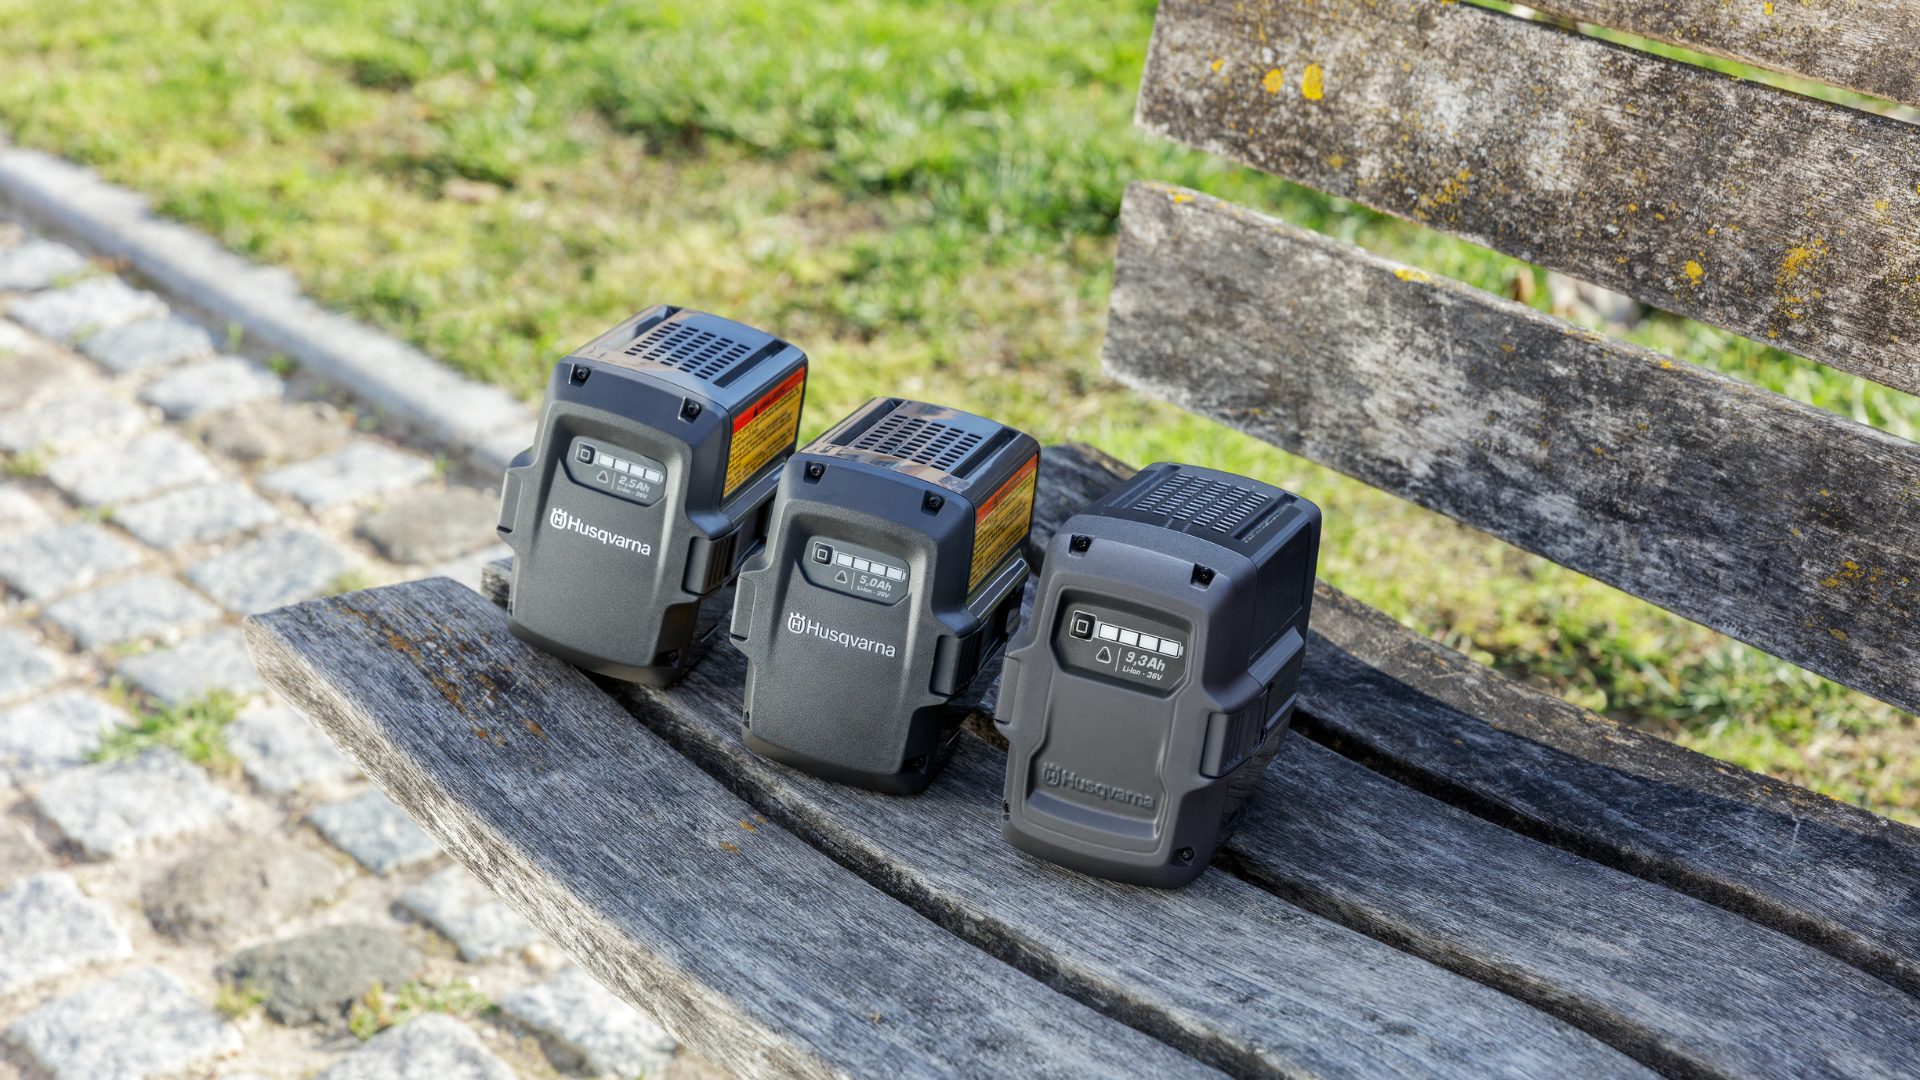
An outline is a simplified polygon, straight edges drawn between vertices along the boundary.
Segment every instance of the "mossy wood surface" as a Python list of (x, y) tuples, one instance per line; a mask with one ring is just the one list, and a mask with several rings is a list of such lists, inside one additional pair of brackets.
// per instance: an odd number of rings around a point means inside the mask
[(1135, 184), (1125, 200), (1104, 366), (1136, 389), (1320, 462), (1909, 711), (1920, 711), (1920, 445), (1389, 260), (1209, 197), (1164, 185)]
[(1754, 64), (1868, 95), (1920, 106), (1920, 6), (1885, 0), (1783, 0), (1731, 3), (1721, 0), (1542, 0), (1528, 5), (1540, 11), (1671, 43), (1691, 50)]
[[(1166, 0), (1158, 10), (1135, 119), (1148, 131), (1620, 292), (1910, 393), (1920, 390), (1920, 127), (1770, 88), (1452, 0), (1261, 0), (1245, 3)], [(1908, 34), (1902, 63), (1911, 69), (1920, 41)]]

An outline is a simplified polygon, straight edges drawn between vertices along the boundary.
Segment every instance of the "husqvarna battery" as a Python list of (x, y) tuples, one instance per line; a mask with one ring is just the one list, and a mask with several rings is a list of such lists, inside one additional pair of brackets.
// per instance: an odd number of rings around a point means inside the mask
[(998, 422), (949, 408), (895, 398), (872, 400), (791, 458), (784, 468), (766, 548), (742, 570), (730, 634), (749, 661), (742, 728), (745, 744), (757, 753), (834, 781), (905, 795), (923, 790), (948, 758), (963, 712), (949, 703), (964, 693), (1016, 627), (1029, 570), (1025, 550), (1033, 512), (1039, 449), (1034, 438)]
[(635, 316), (559, 361), (552, 370), (540, 414), (537, 442), (506, 470), (498, 532), (514, 552), (508, 622), (514, 636), (590, 671), (644, 684), (669, 685), (689, 667), (699, 605), (734, 578), (741, 564), (762, 546), (781, 467), (796, 446), (808, 361), (802, 350), (769, 334), (715, 315), (658, 305)]
[(995, 723), (1009, 741), (1002, 834), (1021, 850), (1087, 874), (1133, 884), (1175, 888), (1197, 878), (1239, 822), (1247, 798), (1282, 742), (1296, 701), (1316, 570), (1322, 514), (1312, 503), (1277, 487), (1231, 473), (1159, 462), (1066, 521), (1049, 544), (1029, 624), (1008, 648), (997, 699)]

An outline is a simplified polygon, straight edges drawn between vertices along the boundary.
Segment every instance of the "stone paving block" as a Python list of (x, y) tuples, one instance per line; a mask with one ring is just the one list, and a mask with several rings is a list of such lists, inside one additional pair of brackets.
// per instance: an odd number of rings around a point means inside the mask
[(205, 829), (228, 817), (236, 809), (232, 797), (211, 782), (204, 770), (167, 749), (153, 749), (132, 760), (92, 765), (66, 771), (47, 780), (33, 799), (36, 810), (88, 856), (97, 859), (130, 854), (151, 843)]
[(590, 974), (576, 965), (546, 983), (509, 993), (498, 1001), (500, 1010), (545, 1037), (556, 1065), (575, 1068), (584, 1065), (587, 1072), (606, 1077), (628, 1078), (665, 1069), (679, 1046), (657, 1023), (600, 985)]
[(65, 598), (45, 608), (44, 615), (74, 636), (83, 648), (91, 649), (143, 638), (172, 638), (189, 625), (219, 616), (219, 610), (171, 578), (150, 574)]
[(539, 938), (540, 933), (483, 886), (463, 867), (454, 864), (436, 873), (400, 896), (398, 903), (442, 932), (458, 946), (465, 961), (489, 959), (527, 946)]
[(249, 656), (240, 629), (225, 627), (167, 648), (129, 658), (121, 663), (117, 672), (136, 687), (166, 704), (177, 705), (219, 689), (245, 698), (265, 690)]
[(238, 357), (221, 357), (183, 366), (154, 381), (140, 392), (141, 400), (158, 407), (172, 420), (190, 419), (248, 402), (283, 396), (286, 385), (276, 376)]
[(51, 524), (54, 519), (37, 501), (24, 491), (12, 484), (0, 485), (0, 539), (6, 539), (40, 530)]
[(113, 727), (131, 725), (132, 719), (125, 711), (81, 690), (71, 690), (53, 694), (0, 713), (0, 770), (19, 782), (80, 765), (101, 746), (101, 734)]
[(8, 320), (0, 319), (0, 355), (32, 351), (39, 347), (39, 340), (17, 325)]
[(88, 338), (81, 347), (81, 351), (118, 375), (153, 367), (158, 367), (211, 354), (214, 350), (213, 338), (203, 327), (177, 316), (170, 315), (142, 319), (103, 331)]
[(402, 453), (375, 442), (359, 440), (338, 451), (313, 460), (281, 468), (263, 476), (258, 483), (263, 490), (294, 497), (316, 511), (416, 484), (434, 476), (434, 464), (427, 459)]
[(96, 524), (74, 523), (0, 543), (0, 577), (29, 599), (43, 601), (89, 584), (103, 576), (138, 565), (142, 557), (139, 551)]
[(342, 925), (243, 951), (217, 971), (220, 978), (266, 995), (263, 1003), (270, 1017), (285, 1024), (339, 1021), (354, 1000), (362, 998), (375, 982), (391, 990), (414, 978), (424, 965), (421, 956), (393, 931), (365, 925)]
[(187, 571), (187, 578), (229, 610), (241, 614), (255, 613), (317, 596), (356, 565), (352, 557), (324, 538), (302, 530), (288, 530), (257, 538), (230, 552), (195, 565)]
[(142, 890), (142, 904), (155, 929), (178, 941), (220, 945), (269, 930), (337, 898), (352, 876), (351, 871), (318, 853), (302, 848), (274, 835), (255, 834), (223, 842), (189, 856)]
[(376, 874), (385, 876), (396, 870), (431, 859), (440, 853), (440, 845), (379, 790), (371, 790), (354, 800), (324, 805), (309, 814), (309, 819), (325, 837)]
[(61, 288), (14, 301), (8, 311), (13, 320), (45, 337), (65, 342), (90, 333), (102, 331), (139, 319), (166, 314), (167, 306), (154, 294), (132, 288), (116, 276), (98, 276)]
[(115, 508), (112, 521), (152, 547), (170, 549), (192, 543), (209, 543), (274, 522), (280, 516), (272, 504), (237, 482), (219, 482), (188, 487), (143, 501)]
[(193, 996), (176, 976), (162, 968), (148, 967), (50, 1002), (11, 1025), (7, 1035), (56, 1080), (137, 1080), (176, 1075), (239, 1051), (244, 1044), (240, 1032)]
[(132, 955), (132, 945), (106, 905), (86, 897), (68, 873), (49, 872), (25, 878), (0, 892), (0, 994), (6, 994), (85, 964)]
[(50, 854), (22, 824), (0, 823), (0, 888), (5, 888), (27, 877), (56, 868), (57, 864)]
[(389, 561), (404, 564), (421, 564), (445, 562), (497, 541), (500, 497), (472, 488), (457, 487), (416, 498), (397, 506), (368, 515), (357, 525), (356, 534), (373, 543)]
[(60, 670), (59, 658), (38, 645), (33, 636), (22, 630), (0, 629), (0, 704), (17, 701), (37, 692), (58, 677)]
[(320, 730), (291, 708), (276, 706), (256, 708), (229, 724), (225, 733), (228, 749), (239, 760), (244, 770), (263, 790), (275, 794), (288, 794), (305, 786), (343, 783), (358, 777), (358, 770)]
[(496, 543), (458, 559), (433, 567), (427, 572), (427, 576), (442, 576), (451, 578), (472, 589), (483, 592), (482, 580), (485, 568), (488, 564), (512, 558), (513, 550), (504, 543)]
[[(0, 349), (0, 416), (82, 390), (92, 374), (85, 366), (47, 349), (36, 347), (17, 351)], [(12, 328), (15, 333), (30, 337), (10, 324), (0, 320), (0, 327)]]
[(318, 1080), (515, 1080), (515, 1072), (502, 1060), (486, 1049), (476, 1034), (457, 1019), (442, 1013), (428, 1013), (384, 1032), (319, 1075)]
[(98, 506), (144, 498), (185, 485), (207, 483), (224, 479), (211, 462), (188, 442), (169, 431), (152, 431), (118, 447), (72, 455), (55, 460), (46, 470), (46, 479), (83, 505)]
[(202, 437), (212, 449), (242, 461), (272, 463), (304, 461), (338, 448), (352, 437), (352, 429), (333, 405), (323, 402), (298, 402), (290, 403), (259, 403), (209, 418)]
[(44, 239), (31, 239), (0, 253), (0, 291), (37, 291), (47, 289), (59, 283), (89, 274), (93, 271), (92, 265), (83, 255), (64, 244)]
[(58, 398), (41, 405), (12, 413), (0, 419), (0, 449), (15, 453), (38, 450), (60, 453), (97, 443), (118, 441), (136, 433), (149, 425), (148, 414), (138, 406), (102, 394), (89, 392)]

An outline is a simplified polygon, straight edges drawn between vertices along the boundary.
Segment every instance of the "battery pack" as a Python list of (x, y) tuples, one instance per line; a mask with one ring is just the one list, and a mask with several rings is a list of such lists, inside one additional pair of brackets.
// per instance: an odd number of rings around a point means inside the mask
[(729, 319), (664, 305), (643, 311), (555, 364), (542, 405), (536, 443), (505, 472), (498, 532), (514, 552), (508, 623), (514, 636), (588, 670), (639, 683), (667, 686), (691, 664), (701, 602), (725, 586), (763, 543), (782, 464), (795, 449), (807, 373), (806, 354), (784, 341)]
[(785, 465), (765, 550), (743, 569), (736, 594), (730, 636), (748, 659), (742, 738), (753, 751), (830, 780), (908, 795), (925, 789), (948, 756), (962, 716), (949, 702), (963, 693), (1016, 627), (1029, 570), (1025, 554), (1036, 488), (1039, 446), (1032, 437), (984, 417), (920, 402), (885, 397), (871, 401), (792, 457)]
[(1030, 622), (1008, 649), (996, 709), (996, 724), (1009, 743), (1002, 835), (1017, 848), (1080, 872), (1132, 884), (1175, 888), (1197, 878), (1238, 823), (1246, 800), (1285, 736), (1296, 700), (1316, 570), (1321, 516), (1315, 505), (1282, 489), (1226, 472), (1158, 462), (1065, 522), (1048, 547)]

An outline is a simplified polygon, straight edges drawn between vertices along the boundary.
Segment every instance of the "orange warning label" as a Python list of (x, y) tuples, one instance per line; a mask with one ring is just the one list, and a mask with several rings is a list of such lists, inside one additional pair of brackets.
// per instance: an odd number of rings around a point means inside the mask
[(1034, 456), (997, 491), (982, 503), (977, 511), (974, 550), (968, 592), (977, 589), (1015, 546), (1026, 539), (1030, 530), (1036, 489), (1038, 457)]
[(807, 367), (803, 366), (734, 418), (727, 472), (722, 499), (730, 497), (738, 487), (758, 473), (768, 462), (795, 443), (799, 426)]

